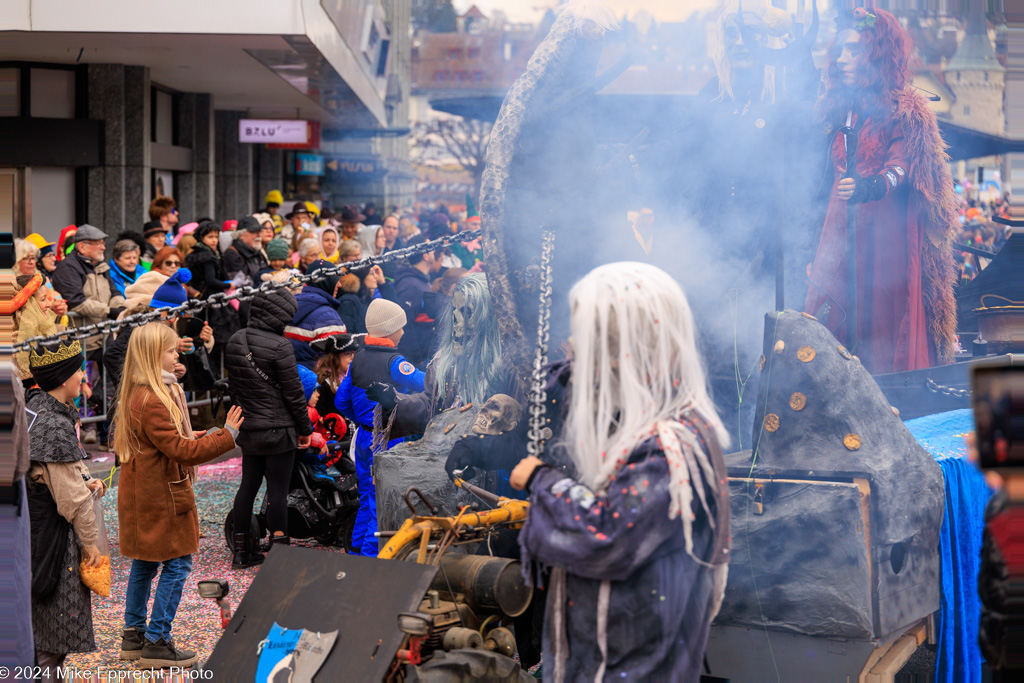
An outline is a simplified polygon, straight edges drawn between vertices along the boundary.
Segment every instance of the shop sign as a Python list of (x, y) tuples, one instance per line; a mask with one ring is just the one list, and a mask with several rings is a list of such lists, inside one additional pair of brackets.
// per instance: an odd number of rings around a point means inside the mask
[(309, 128), (307, 120), (275, 120), (241, 119), (239, 123), (239, 143), (299, 143), (304, 144), (309, 141)]
[(306, 176), (320, 176), (324, 175), (324, 159), (323, 155), (315, 154), (295, 153), (295, 174)]
[(380, 157), (372, 156), (331, 156), (326, 165), (328, 171), (339, 181), (357, 183), (377, 180), (387, 175), (387, 170)]
[(319, 149), (321, 145), (321, 125), (319, 121), (307, 121), (308, 131), (307, 139), (302, 142), (296, 143), (285, 143), (277, 142), (269, 143), (265, 146), (269, 149), (311, 150)]

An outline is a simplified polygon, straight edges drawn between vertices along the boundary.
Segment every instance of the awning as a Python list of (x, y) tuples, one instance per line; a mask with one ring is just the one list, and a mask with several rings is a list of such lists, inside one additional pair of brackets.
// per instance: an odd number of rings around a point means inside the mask
[(1024, 152), (1024, 140), (1008, 138), (972, 129), (943, 120), (939, 120), (939, 127), (943, 138), (949, 146), (948, 153), (954, 161), (1020, 152)]

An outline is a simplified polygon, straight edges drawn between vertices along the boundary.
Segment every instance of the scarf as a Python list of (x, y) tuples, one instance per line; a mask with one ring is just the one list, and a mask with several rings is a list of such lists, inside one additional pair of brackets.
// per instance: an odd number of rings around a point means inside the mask
[(119, 294), (123, 297), (125, 296), (125, 288), (136, 281), (141, 274), (137, 265), (135, 272), (129, 274), (120, 268), (112, 258), (109, 262), (111, 278)]
[[(195, 439), (194, 435), (190, 422), (187, 401), (182, 388), (178, 383), (176, 377), (171, 373), (165, 371), (161, 371), (162, 378), (170, 393), (172, 400), (182, 414), (182, 430), (186, 439)], [(194, 466), (187, 466), (183, 468), (190, 479), (194, 482), (197, 480), (198, 468)]]

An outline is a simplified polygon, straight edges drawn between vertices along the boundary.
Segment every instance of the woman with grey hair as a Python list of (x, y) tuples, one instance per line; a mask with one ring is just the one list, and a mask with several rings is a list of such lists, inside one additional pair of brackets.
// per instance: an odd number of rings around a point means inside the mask
[(111, 278), (119, 294), (124, 297), (126, 287), (134, 283), (144, 271), (138, 267), (140, 256), (140, 247), (136, 242), (130, 239), (120, 239), (115, 243), (109, 265)]
[(314, 262), (320, 259), (322, 250), (319, 240), (312, 236), (301, 240), (298, 244), (296, 252), (298, 256), (297, 268), (304, 273), (307, 267)]
[(37, 269), (37, 257), (39, 250), (37, 246), (26, 239), (15, 238), (16, 266), (17, 275), (34, 275)]

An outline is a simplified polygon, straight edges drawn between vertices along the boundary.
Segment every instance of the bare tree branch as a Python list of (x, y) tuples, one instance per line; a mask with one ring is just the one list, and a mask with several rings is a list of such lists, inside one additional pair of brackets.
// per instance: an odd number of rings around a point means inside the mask
[(475, 189), (478, 192), (485, 164), (485, 156), (491, 128), (491, 123), (458, 118), (423, 121), (413, 125), (411, 149), (413, 160), (419, 163), (455, 163), (473, 176)]

